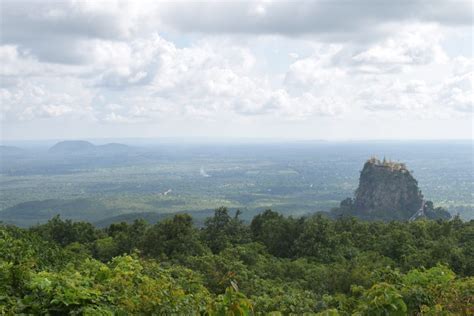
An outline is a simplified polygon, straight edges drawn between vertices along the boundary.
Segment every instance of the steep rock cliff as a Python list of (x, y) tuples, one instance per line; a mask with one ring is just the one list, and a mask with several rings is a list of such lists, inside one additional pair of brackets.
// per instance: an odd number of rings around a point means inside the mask
[[(399, 163), (385, 160), (381, 161), (376, 158), (371, 158), (365, 163), (360, 175), (359, 181), (359, 185), (355, 193), (355, 197), (346, 199), (342, 201), (340, 207), (334, 210), (335, 214), (345, 214), (367, 219), (398, 220), (406, 220), (419, 217), (438, 218), (449, 218), (450, 216), (448, 212), (441, 208), (433, 209), (433, 203), (429, 201), (425, 202), (417, 181), (403, 163)], [(424, 210), (415, 215), (420, 209)]]
[(416, 181), (404, 164), (392, 162), (381, 161), (373, 157), (365, 163), (360, 175), (359, 185), (356, 191), (354, 202), (354, 209), (359, 212), (364, 213), (381, 212), (390, 213), (400, 213), (395, 215), (399, 215), (402, 217), (409, 217), (421, 207), (423, 202), (423, 196)]

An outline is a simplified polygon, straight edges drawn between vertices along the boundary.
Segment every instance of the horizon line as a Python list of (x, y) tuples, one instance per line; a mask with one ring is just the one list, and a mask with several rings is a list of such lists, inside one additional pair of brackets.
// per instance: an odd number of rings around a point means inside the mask
[(379, 139), (375, 138), (370, 139), (362, 138), (337, 138), (333, 139), (309, 138), (295, 138), (267, 137), (181, 137), (177, 137), (172, 136), (168, 137), (80, 137), (76, 138), (72, 137), (58, 138), (40, 138), (36, 139), (32, 138), (16, 139), (0, 139), (0, 144), (9, 143), (24, 143), (31, 142), (42, 143), (51, 142), (74, 141), (117, 141), (121, 140), (126, 141), (144, 141), (148, 142), (173, 141), (186, 143), (187, 142), (199, 143), (200, 142), (211, 143), (234, 142), (247, 142), (251, 143), (260, 142), (310, 142), (333, 143), (356, 142), (474, 142), (474, 138), (416, 138), (412, 139), (400, 138), (390, 138), (386, 139), (382, 138)]

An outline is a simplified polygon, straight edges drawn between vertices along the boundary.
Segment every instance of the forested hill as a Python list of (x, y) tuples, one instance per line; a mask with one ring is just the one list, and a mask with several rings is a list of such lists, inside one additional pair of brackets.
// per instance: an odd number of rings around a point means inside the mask
[(332, 220), (319, 215), (303, 218), (286, 217), (269, 210), (257, 215), (248, 226), (239, 219), (239, 213), (231, 214), (224, 208), (218, 208), (214, 215), (206, 220), (203, 228), (194, 227), (192, 216), (180, 214), (152, 225), (140, 220), (131, 223), (114, 224), (99, 230), (90, 223), (65, 221), (56, 217), (45, 224), (25, 229), (0, 224), (0, 314), (99, 315), (197, 315), (263, 315), (271, 312), (275, 315), (303, 314), (326, 315), (472, 315), (474, 291), (474, 221), (463, 222), (458, 218), (448, 221), (419, 220), (412, 222), (364, 222), (347, 216)]

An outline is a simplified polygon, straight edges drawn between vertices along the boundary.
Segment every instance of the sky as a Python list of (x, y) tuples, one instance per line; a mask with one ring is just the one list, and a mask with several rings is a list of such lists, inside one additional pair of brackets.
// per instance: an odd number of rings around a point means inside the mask
[(403, 0), (263, 1), (120, 1), (78, 0), (48, 1), (0, 0), (0, 119), (2, 140), (121, 138), (197, 137), (227, 139), (246, 138), (350, 140), (382, 139), (473, 139), (473, 4), (470, 0), (440, 1)]

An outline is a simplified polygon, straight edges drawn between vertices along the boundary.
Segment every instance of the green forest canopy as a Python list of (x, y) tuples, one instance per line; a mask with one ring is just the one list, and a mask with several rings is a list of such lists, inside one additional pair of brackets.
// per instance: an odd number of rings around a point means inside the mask
[(190, 215), (180, 214), (151, 226), (140, 219), (131, 224), (123, 223), (113, 224), (103, 230), (85, 222), (74, 222), (55, 217), (45, 224), (26, 229), (0, 224), (0, 314), (101, 315), (153, 314), (254, 315), (266, 314), (369, 315), (472, 315), (474, 298), (474, 221), (464, 222), (457, 218), (449, 221), (381, 222), (366, 222), (347, 217), (332, 220), (319, 215), (301, 218), (286, 217), (270, 210), (255, 216), (249, 225), (239, 220), (239, 212), (232, 216), (226, 208), (218, 208), (201, 229), (195, 226)]

